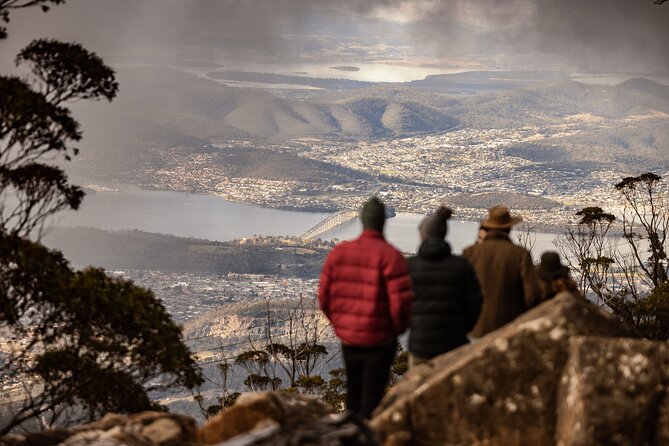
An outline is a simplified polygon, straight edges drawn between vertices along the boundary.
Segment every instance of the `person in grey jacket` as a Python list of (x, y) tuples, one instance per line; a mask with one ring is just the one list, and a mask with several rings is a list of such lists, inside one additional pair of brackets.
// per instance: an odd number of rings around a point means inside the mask
[(409, 339), (410, 365), (413, 366), (468, 343), (467, 333), (474, 327), (480, 312), (482, 300), (478, 281), (472, 267), (465, 258), (452, 254), (450, 246), (444, 239), (447, 232), (447, 222), (452, 212), (448, 208), (440, 207), (437, 212), (425, 218), (419, 228), (422, 241), (416, 256), (409, 258), (409, 271), (412, 281), (415, 295), (412, 310)]

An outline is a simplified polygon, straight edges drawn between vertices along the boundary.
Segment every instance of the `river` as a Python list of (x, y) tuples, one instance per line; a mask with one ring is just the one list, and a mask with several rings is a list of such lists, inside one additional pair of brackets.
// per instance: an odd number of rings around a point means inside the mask
[[(53, 224), (57, 226), (86, 226), (110, 230), (122, 230), (135, 229), (150, 232), (205, 239), (223, 241), (258, 235), (301, 235), (330, 214), (324, 213), (312, 213), (272, 209), (227, 201), (220, 197), (209, 195), (199, 195), (179, 192), (142, 190), (134, 187), (126, 187), (118, 192), (100, 192), (88, 194), (80, 210), (60, 213)], [(386, 226), (386, 235), (389, 241), (405, 252), (414, 252), (419, 243), (417, 228), (422, 216), (417, 214), (399, 213), (396, 217), (389, 219)], [(475, 241), (478, 225), (475, 221), (450, 221), (447, 239), (457, 253)], [(325, 233), (323, 239), (337, 238), (343, 240), (356, 237), (361, 229), (360, 221), (356, 220)], [(556, 234), (533, 233), (536, 243), (533, 253), (536, 259), (545, 250), (556, 250), (552, 243)]]

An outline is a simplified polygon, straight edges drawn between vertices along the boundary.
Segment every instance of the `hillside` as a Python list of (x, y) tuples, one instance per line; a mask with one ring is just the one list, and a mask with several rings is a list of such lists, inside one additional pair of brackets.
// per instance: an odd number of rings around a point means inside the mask
[(648, 93), (647, 89), (651, 86), (663, 91), (668, 88), (652, 81), (646, 80), (644, 89), (639, 89), (637, 83), (621, 84), (614, 86), (588, 85), (566, 80), (537, 83), (524, 88), (496, 93), (482, 94), (460, 100), (453, 100), (445, 104), (444, 108), (447, 112), (461, 120), (462, 125), (480, 128), (497, 128), (507, 126), (542, 125), (555, 123), (555, 119), (576, 115), (588, 114), (604, 118), (623, 118), (630, 115), (646, 114), (655, 111), (669, 113), (669, 97), (658, 96)]
[[(304, 300), (294, 299), (268, 302), (262, 301), (225, 304), (218, 309), (213, 310), (186, 324), (183, 328), (185, 342), (200, 361), (204, 374), (209, 378), (202, 386), (200, 390), (209, 403), (214, 405), (221, 394), (221, 370), (218, 364), (225, 363), (229, 364), (226, 386), (233, 391), (243, 391), (248, 389), (242, 384), (248, 372), (234, 362), (235, 357), (242, 352), (262, 348), (271, 341), (293, 348), (306, 340), (325, 346), (328, 354), (316, 361), (314, 370), (321, 376), (327, 376), (328, 371), (342, 366), (342, 359), (338, 355), (339, 343), (325, 317), (317, 308), (317, 304), (312, 297)], [(190, 398), (184, 399), (170, 398), (169, 408), (173, 410), (196, 414), (197, 410)], [(284, 383), (288, 382), (285, 372), (279, 367), (273, 370)]]
[(540, 196), (526, 195), (514, 193), (499, 192), (491, 193), (469, 194), (460, 194), (449, 198), (448, 203), (454, 206), (475, 208), (488, 209), (501, 203), (512, 209), (537, 210), (556, 208), (562, 205), (558, 202)]
[[(389, 84), (343, 90), (298, 92), (229, 87), (213, 80), (170, 69), (154, 67), (138, 67), (123, 69), (119, 74), (123, 87), (118, 101), (107, 107), (79, 109), (86, 132), (80, 160), (86, 175), (107, 180), (119, 180), (137, 184), (163, 184), (151, 177), (157, 172), (172, 172), (176, 166), (187, 166), (194, 158), (217, 169), (217, 174), (225, 177), (309, 182), (325, 185), (379, 178), (396, 182), (401, 175), (390, 169), (371, 171), (366, 167), (339, 162), (322, 163), (326, 158), (307, 160), (304, 150), (312, 150), (308, 142), (294, 148), (297, 140), (343, 147), (361, 141), (373, 143), (442, 134), (456, 130), (524, 129), (539, 135), (505, 147), (504, 155), (541, 164), (527, 168), (537, 170), (607, 167), (612, 165), (621, 170), (663, 170), (669, 162), (667, 124), (669, 117), (669, 87), (646, 79), (632, 79), (615, 86), (589, 85), (562, 78), (560, 73), (500, 72), (497, 77), (488, 72), (472, 73), (431, 78), (422, 83)], [(476, 94), (455, 96), (442, 94), (444, 83), (462, 81), (523, 87), (490, 91), (480, 88)], [(190, 184), (180, 190), (210, 190), (200, 184)], [(423, 178), (414, 176), (411, 181), (422, 184)], [(236, 143), (244, 141), (243, 150)]]
[(215, 161), (225, 174), (232, 177), (277, 180), (289, 179), (293, 181), (302, 181), (318, 183), (324, 181), (330, 184), (334, 184), (362, 179), (369, 180), (372, 176), (362, 172), (314, 160), (306, 159), (293, 154), (259, 149), (238, 147), (216, 149)]
[(100, 229), (76, 227), (78, 228), (54, 228), (43, 240), (47, 246), (61, 250), (70, 261), (79, 266), (96, 265), (110, 270), (119, 269), (132, 269), (210, 273), (271, 274), (281, 274), (285, 276), (308, 277), (317, 277), (328, 250), (320, 248), (299, 249), (286, 245), (286, 249), (280, 249), (284, 244), (278, 241), (270, 245), (242, 244), (238, 242), (217, 242), (136, 231), (105, 231)]
[[(171, 69), (152, 67), (140, 67), (121, 71), (119, 77), (123, 88), (117, 101), (108, 107), (87, 109), (82, 115), (88, 138), (100, 140), (106, 135), (123, 136), (160, 145), (193, 145), (206, 138), (227, 137), (271, 138), (281, 140), (304, 137), (318, 137), (336, 139), (359, 138), (396, 138), (415, 134), (444, 132), (458, 125), (462, 127), (491, 128), (507, 126), (550, 124), (554, 119), (579, 114), (589, 114), (606, 118), (619, 118), (655, 111), (669, 113), (669, 88), (647, 79), (632, 79), (613, 87), (589, 85), (567, 80), (543, 80), (541, 75), (529, 73), (500, 73), (501, 80), (488, 73), (465, 78), (474, 81), (514, 82), (524, 87), (491, 93), (481, 93), (461, 98), (434, 95), (429, 86), (438, 82), (432, 77), (421, 82), (378, 86), (333, 92), (311, 93), (298, 98), (256, 89), (229, 87), (214, 81)], [(458, 79), (463, 75), (447, 75), (449, 79)], [(559, 76), (555, 72), (542, 77)]]
[(463, 92), (472, 92), (505, 90), (509, 90), (526, 87), (532, 84), (543, 81), (561, 79), (565, 77), (564, 73), (546, 71), (469, 71), (471, 72), (437, 75), (429, 75), (425, 79), (409, 82), (407, 86), (433, 91), (438, 91), (446, 93)]
[[(302, 99), (292, 99), (257, 89), (228, 87), (220, 83), (171, 69), (155, 67), (141, 67), (123, 70), (119, 74), (120, 83), (124, 86), (118, 100), (105, 109), (87, 108), (81, 118), (93, 138), (106, 129), (109, 135), (121, 127), (117, 120), (138, 118), (137, 125), (127, 128), (125, 132), (142, 138), (142, 125), (164, 126), (179, 134), (197, 138), (238, 137), (276, 138), (281, 139), (311, 136), (346, 138), (358, 137), (401, 136), (417, 133), (443, 131), (452, 127), (456, 121), (426, 104), (422, 98), (408, 96), (371, 102), (370, 94), (363, 93), (354, 100), (339, 101), (337, 95)], [(355, 83), (357, 89), (362, 83)]]

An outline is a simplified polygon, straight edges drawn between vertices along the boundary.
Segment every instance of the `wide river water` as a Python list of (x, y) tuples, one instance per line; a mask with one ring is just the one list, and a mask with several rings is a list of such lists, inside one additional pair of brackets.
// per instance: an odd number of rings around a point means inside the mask
[[(54, 223), (58, 226), (87, 226), (110, 230), (122, 230), (135, 229), (150, 232), (205, 239), (223, 241), (258, 235), (301, 235), (330, 214), (324, 213), (312, 213), (278, 210), (231, 202), (220, 197), (167, 191), (151, 191), (129, 187), (117, 192), (100, 192), (88, 194), (79, 212), (62, 212)], [(415, 252), (419, 242), (417, 227), (423, 216), (416, 214), (400, 214), (388, 220), (386, 227), (386, 235), (389, 241), (405, 252)], [(456, 253), (475, 241), (478, 226), (476, 222), (454, 220), (450, 222), (447, 238)], [(323, 239), (337, 238), (343, 240), (356, 237), (362, 228), (358, 219), (324, 234)], [(536, 243), (533, 253), (536, 259), (545, 250), (556, 250), (553, 244), (556, 234), (533, 233)]]

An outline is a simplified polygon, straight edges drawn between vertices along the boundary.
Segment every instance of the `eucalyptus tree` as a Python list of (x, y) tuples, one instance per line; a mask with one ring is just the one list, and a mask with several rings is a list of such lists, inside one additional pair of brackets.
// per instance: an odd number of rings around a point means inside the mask
[[(152, 292), (124, 280), (111, 278), (98, 268), (74, 271), (61, 253), (44, 247), (39, 242), (45, 224), (52, 215), (64, 209), (78, 209), (84, 197), (82, 189), (71, 184), (63, 168), (53, 162), (59, 158), (66, 162), (80, 152), (74, 145), (83, 133), (68, 107), (70, 103), (83, 100), (113, 100), (119, 89), (114, 72), (102, 59), (79, 44), (38, 38), (17, 54), (15, 61), (22, 75), (0, 75), (0, 331), (4, 337), (3, 360), (0, 364), (0, 379), (22, 385), (20, 396), (5, 405), (0, 423), (0, 434), (36, 419), (47, 425), (93, 419), (108, 411), (131, 412), (159, 408), (149, 397), (150, 391), (175, 386), (194, 387), (202, 381), (201, 373), (181, 339), (181, 331)], [(64, 0), (0, 0), (0, 20), (8, 24), (13, 9), (40, 7), (45, 13), (51, 5), (62, 4)], [(0, 39), (7, 36), (4, 25), (0, 30)]]

